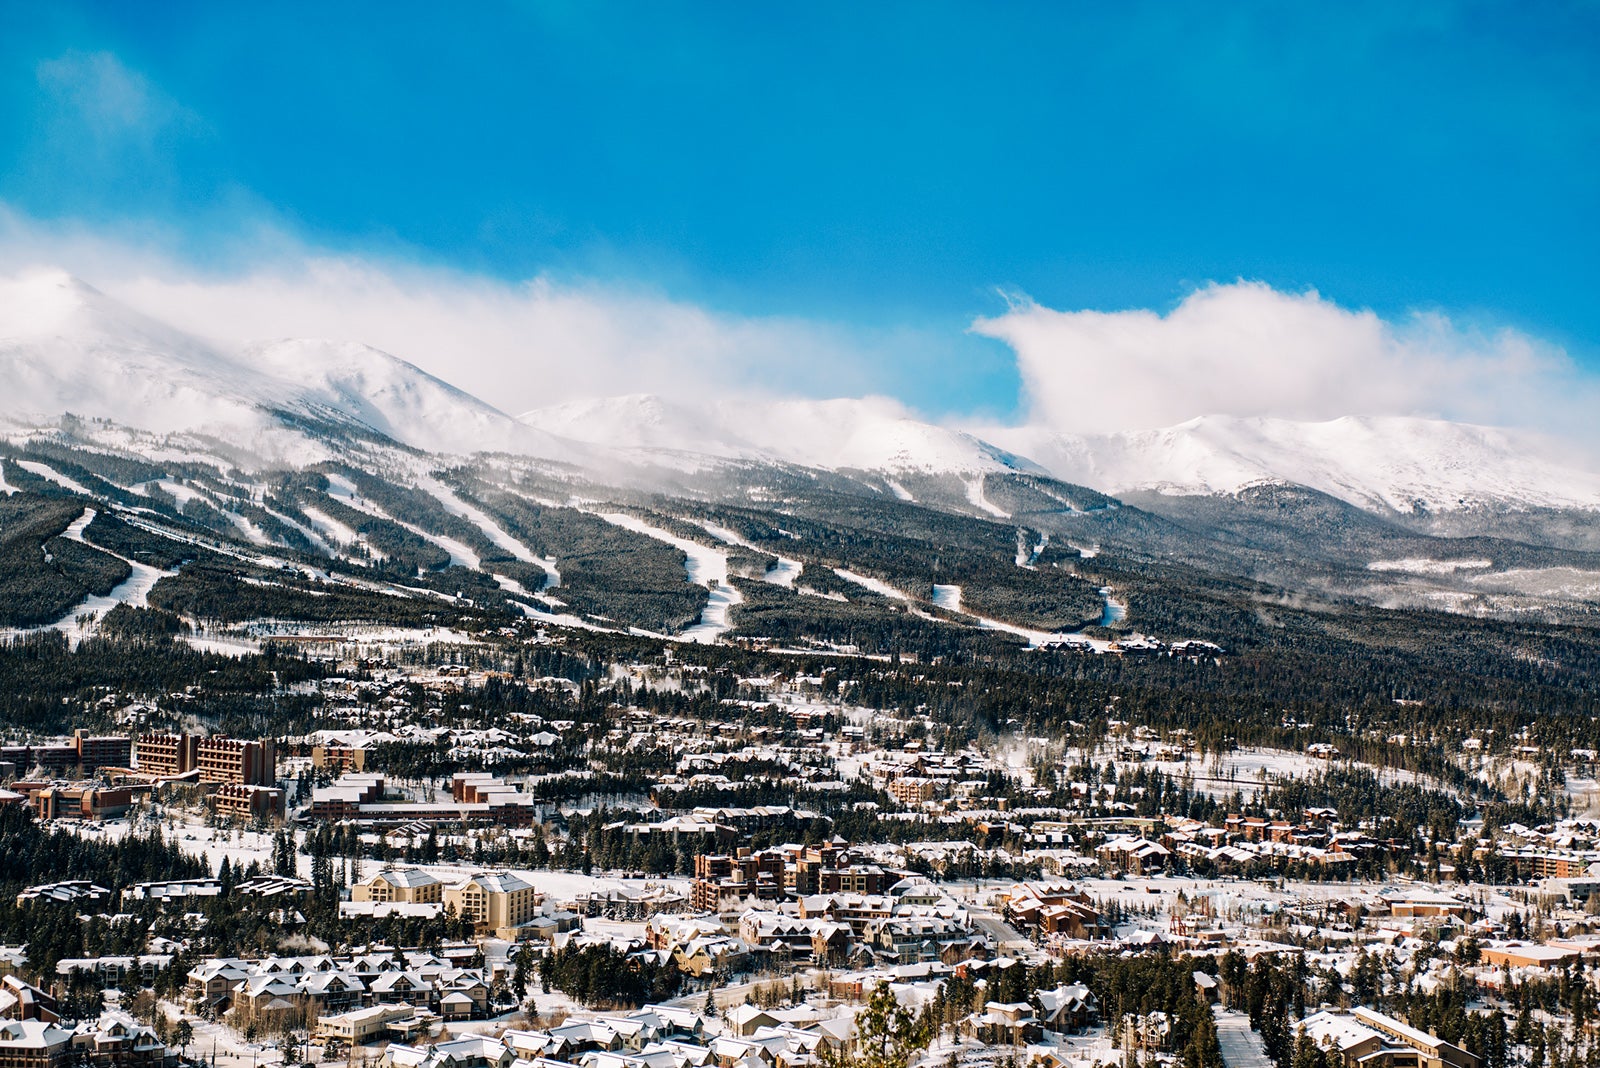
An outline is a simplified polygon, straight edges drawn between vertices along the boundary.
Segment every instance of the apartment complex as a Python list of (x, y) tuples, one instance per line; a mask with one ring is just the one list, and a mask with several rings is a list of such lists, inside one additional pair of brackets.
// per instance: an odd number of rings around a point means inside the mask
[(183, 775), (194, 769), (196, 748), (200, 740), (198, 736), (179, 734), (145, 734), (138, 737), (135, 748), (138, 770), (147, 776), (167, 778)]
[(250, 741), (218, 736), (203, 738), (196, 748), (196, 762), (202, 783), (272, 786), (276, 779), (276, 754), (274, 741)]
[(197, 770), (200, 783), (273, 786), (276, 779), (276, 747), (272, 740), (244, 740), (221, 736), (199, 736), (180, 734), (147, 734), (139, 737), (136, 748), (139, 772), (151, 777), (177, 777)]
[(130, 766), (132, 756), (132, 740), (122, 736), (92, 736), (80, 728), (69, 742), (49, 745), (11, 745), (0, 747), (0, 761), (11, 764), (15, 773), (21, 774), (37, 766), (49, 772), (59, 774), (78, 767), (84, 774), (92, 774), (102, 768)]

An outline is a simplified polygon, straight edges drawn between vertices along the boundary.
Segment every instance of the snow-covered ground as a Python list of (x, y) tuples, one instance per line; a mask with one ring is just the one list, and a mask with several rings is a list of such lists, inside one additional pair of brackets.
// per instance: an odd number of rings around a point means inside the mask
[(15, 461), (19, 467), (45, 480), (53, 482), (74, 493), (92, 497), (92, 493), (78, 482), (56, 471), (49, 466), (41, 462), (26, 460)]
[(839, 578), (864, 588), (879, 595), (893, 600), (908, 601), (909, 597), (904, 593), (896, 588), (882, 581), (842, 568), (834, 568), (833, 572)]
[(122, 556), (87, 542), (83, 533), (98, 514), (94, 508), (87, 508), (82, 515), (65, 529), (61, 536), (117, 558), (130, 567), (130, 576), (103, 596), (93, 595), (86, 598), (53, 623), (42, 627), (6, 630), (5, 634), (14, 635), (43, 630), (58, 630), (65, 634), (73, 647), (93, 632), (101, 618), (120, 603), (142, 608), (147, 605), (149, 592), (161, 579), (174, 574)]
[(17, 493), (19, 491), (7, 482), (4, 476), (3, 465), (0, 465), (0, 492), (7, 496)]
[(1018, 530), (1017, 551), (1015, 559), (1016, 566), (1027, 569), (1034, 569), (1038, 559), (1049, 543), (1049, 534), (1041, 532), (1038, 535), (1038, 540), (1030, 545), (1023, 530)]
[(1371, 561), (1367, 566), (1368, 570), (1379, 572), (1398, 572), (1414, 574), (1446, 575), (1460, 571), (1485, 569), (1493, 566), (1493, 561), (1488, 559), (1458, 559), (1442, 560), (1412, 557), (1399, 559)]
[(1114, 599), (1113, 592), (1110, 587), (1102, 587), (1100, 590), (1104, 603), (1101, 620), (1101, 626), (1109, 627), (1124, 620), (1127, 612), (1126, 605)]
[(762, 575), (763, 581), (776, 585), (792, 588), (795, 581), (803, 571), (803, 564), (798, 560), (771, 553), (767, 550), (756, 546), (729, 529), (710, 522), (703, 522), (699, 524), (712, 536), (725, 544), (746, 548), (764, 555), (773, 556), (776, 562)]
[(1010, 518), (1010, 514), (989, 501), (984, 492), (984, 481), (982, 475), (966, 481), (966, 496), (969, 503), (980, 510), (997, 518)]
[(958, 585), (936, 584), (932, 586), (932, 599), (934, 604), (941, 609), (957, 613), (961, 612), (962, 587)]
[(705, 586), (709, 592), (708, 601), (702, 612), (700, 622), (686, 630), (678, 637), (682, 640), (698, 643), (713, 643), (731, 628), (729, 613), (731, 607), (743, 601), (743, 595), (729, 582), (727, 553), (654, 527), (635, 517), (620, 513), (594, 513), (612, 524), (675, 547), (684, 553), (687, 578), (690, 583)]

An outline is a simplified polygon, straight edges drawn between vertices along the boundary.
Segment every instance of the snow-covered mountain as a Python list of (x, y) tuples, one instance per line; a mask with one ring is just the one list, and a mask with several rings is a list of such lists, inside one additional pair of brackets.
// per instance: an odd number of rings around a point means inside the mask
[(584, 466), (603, 474), (629, 468), (633, 484), (661, 464), (692, 469), (723, 460), (910, 475), (1046, 475), (1113, 494), (1228, 495), (1264, 482), (1304, 485), (1369, 510), (1407, 513), (1530, 508), (1600, 510), (1600, 473), (1581, 459), (1529, 434), (1421, 418), (1353, 417), (1323, 422), (1208, 416), (1165, 429), (1094, 435), (1066, 434), (1036, 426), (957, 429), (920, 420), (894, 400), (877, 397), (832, 400), (707, 398), (684, 403), (638, 394), (548, 406), (515, 418), (390, 354), (353, 342), (284, 340), (228, 353), (135, 311), (62, 272), (41, 271), (0, 282), (0, 420), (15, 426), (50, 426), (68, 412), (150, 432), (201, 434), (277, 462), (331, 459), (343, 448), (301, 422), (359, 426), (400, 443), (431, 453), (504, 452)]
[(809, 400), (721, 399), (693, 406), (671, 403), (653, 395), (638, 394), (562, 404), (525, 413), (522, 422), (566, 438), (614, 448), (684, 452), (741, 460), (769, 460), (830, 470), (851, 469), (891, 472), (962, 473), (1043, 472), (1037, 465), (966, 432), (919, 421), (895, 401), (879, 397)]
[(40, 271), (0, 280), (0, 382), (0, 419), (17, 426), (47, 426), (68, 412), (158, 434), (191, 433), (221, 439), (272, 460), (321, 459), (324, 449), (306, 447), (305, 433), (274, 414), (286, 413), (365, 427), (398, 442), (431, 452), (513, 451), (570, 462), (584, 459), (585, 450), (526, 426), (477, 399), (395, 357), (363, 345), (313, 340), (283, 340), (230, 354), (131, 309), (77, 279), (57, 271)]
[(1600, 509), (1600, 475), (1554, 444), (1529, 434), (1439, 420), (1403, 417), (1349, 417), (1323, 422), (1208, 416), (1168, 428), (1101, 435), (1067, 435), (1034, 427), (990, 429), (986, 436), (1034, 459), (1058, 478), (1116, 494), (1150, 491), (1177, 495), (1232, 494), (1257, 483), (1280, 482), (1304, 485), (1369, 510), (1445, 512), (1479, 507)]

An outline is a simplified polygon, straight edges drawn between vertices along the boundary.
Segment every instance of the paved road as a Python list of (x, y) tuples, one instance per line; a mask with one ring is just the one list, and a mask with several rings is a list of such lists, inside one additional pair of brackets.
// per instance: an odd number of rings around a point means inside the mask
[(1228, 1068), (1275, 1068), (1273, 1061), (1266, 1055), (1257, 1034), (1250, 1028), (1249, 1017), (1245, 1014), (1213, 1007), (1222, 1057)]

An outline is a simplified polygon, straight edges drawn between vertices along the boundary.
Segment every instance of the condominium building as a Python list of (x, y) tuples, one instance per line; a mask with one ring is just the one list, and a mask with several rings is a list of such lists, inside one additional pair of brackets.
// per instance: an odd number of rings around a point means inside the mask
[(145, 734), (138, 737), (135, 749), (138, 770), (143, 774), (154, 777), (176, 777), (187, 773), (195, 768), (195, 753), (200, 739), (196, 736), (181, 734)]
[(351, 900), (357, 902), (408, 903), (441, 903), (444, 886), (441, 881), (424, 871), (413, 869), (385, 868), (367, 880), (351, 886)]
[(458, 916), (472, 921), (479, 932), (515, 928), (536, 917), (542, 900), (533, 886), (508, 873), (477, 873), (463, 882), (444, 888), (441, 899), (447, 909), (453, 908)]
[(250, 741), (217, 736), (201, 739), (196, 749), (196, 762), (202, 783), (229, 783), (268, 786), (274, 785), (276, 780), (275, 742), (270, 741)]

